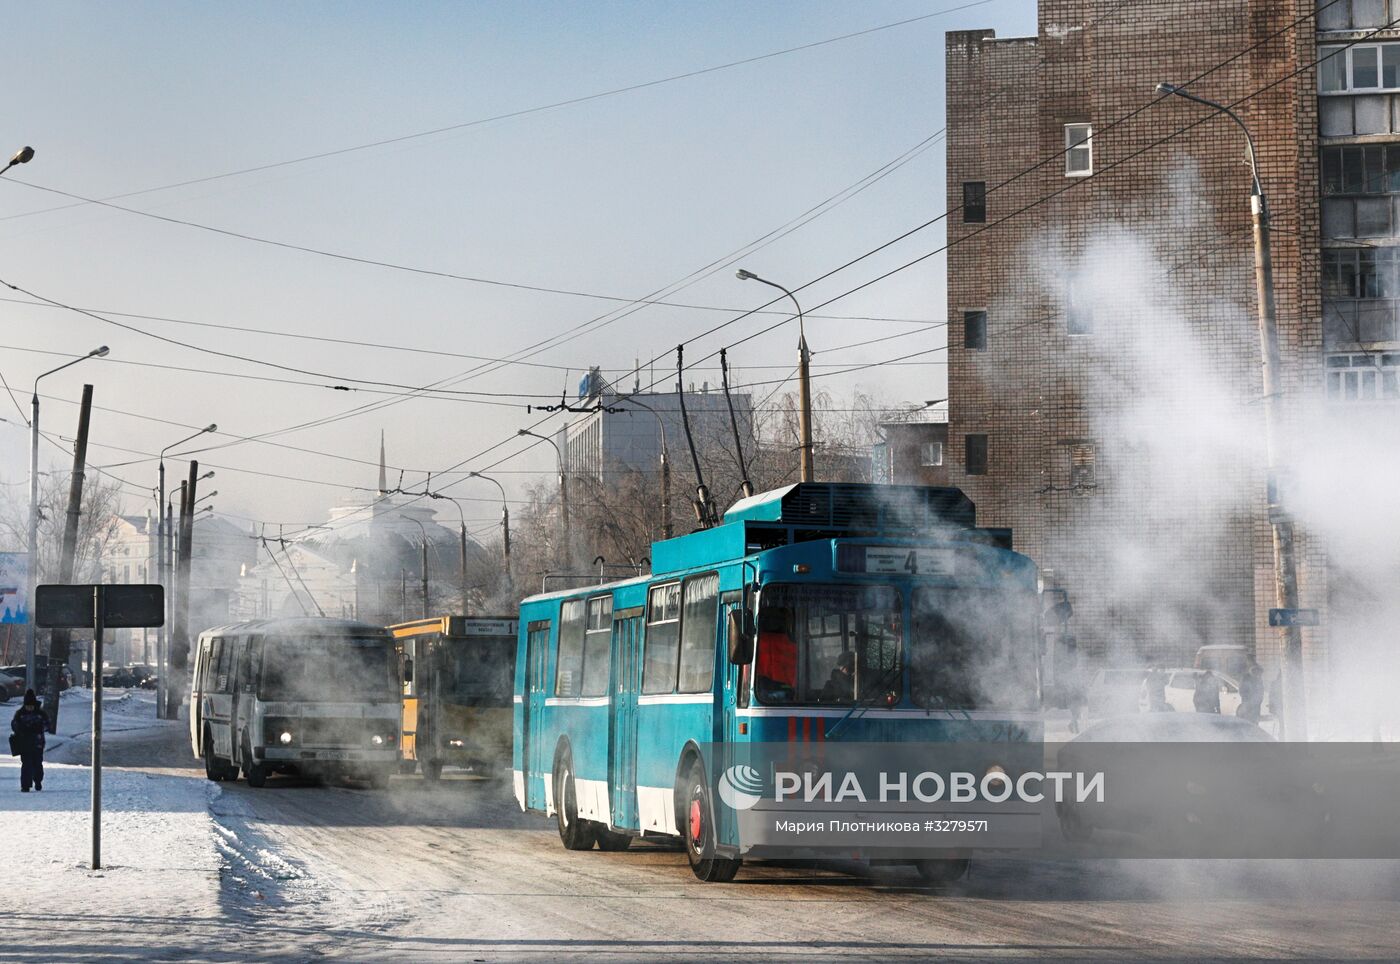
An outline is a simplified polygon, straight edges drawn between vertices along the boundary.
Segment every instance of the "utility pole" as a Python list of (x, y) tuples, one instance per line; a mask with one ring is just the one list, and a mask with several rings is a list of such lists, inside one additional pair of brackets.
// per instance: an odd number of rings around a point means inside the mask
[(191, 588), (193, 517), (199, 473), (197, 460), (190, 460), (188, 480), (182, 487), (176, 563), (178, 591), (175, 609), (175, 630), (172, 634), (172, 650), (170, 656), (170, 669), (171, 685), (167, 690), (167, 718), (178, 719), (179, 707), (183, 697), (189, 650), (189, 612)]
[(814, 482), (813, 432), (810, 384), (810, 355), (805, 337), (805, 323), (802, 309), (793, 292), (781, 285), (763, 278), (745, 269), (739, 269), (736, 274), (740, 280), (755, 280), (781, 291), (792, 301), (796, 309), (799, 323), (798, 367), (799, 373), (799, 388), (800, 482)]
[(467, 570), (467, 543), (468, 539), (466, 526), (463, 520), (460, 527), (460, 584), (462, 616), (469, 616), (469, 596)]
[[(1255, 260), (1255, 274), (1264, 401), (1268, 519), (1272, 529), (1276, 606), (1292, 614), (1298, 612), (1299, 602), (1293, 522), (1284, 509), (1279, 477), (1278, 442), (1282, 410), (1281, 359), (1277, 326), (1268, 207), (1259, 174), (1252, 134), (1239, 116), (1228, 107), (1187, 92), (1179, 86), (1164, 83), (1156, 86), (1159, 93), (1178, 96), (1214, 109), (1230, 118), (1244, 132), (1252, 177), (1250, 202)], [(1301, 629), (1291, 617), (1284, 624), (1284, 716), (1280, 737), (1293, 741), (1306, 741), (1307, 729)]]
[[(83, 388), (70, 485), (67, 513), (57, 580), (60, 584), (69, 584), (73, 582), (78, 531), (81, 515), (81, 502), (85, 479), (85, 467), (92, 402), (93, 386), (86, 383)], [(61, 669), (69, 658), (71, 643), (71, 629), (61, 628), (51, 631), (48, 665), (44, 687), (44, 705), (48, 711), (50, 733), (56, 733), (60, 706), (59, 694)], [(99, 681), (94, 677), (94, 686)]]
[(635, 395), (627, 401), (649, 412), (657, 419), (660, 436), (660, 495), (661, 533), (663, 539), (671, 539), (673, 534), (670, 499), (671, 483), (671, 470), (665, 424), (659, 413), (649, 405), (638, 400)]
[(496, 485), (501, 494), (503, 511), (502, 524), (503, 550), (505, 573), (508, 585), (512, 585), (511, 570), (511, 550), (509, 512), (508, 503), (503, 485), (496, 479), (471, 470), (469, 477), (480, 478), (491, 482)]
[(562, 536), (560, 542), (563, 549), (560, 562), (568, 570), (572, 565), (572, 557), (570, 537), (570, 524), (566, 462), (562, 451), (554, 440), (526, 429), (520, 429), (517, 434), (521, 436), (530, 436), (547, 442), (555, 449), (558, 461)]

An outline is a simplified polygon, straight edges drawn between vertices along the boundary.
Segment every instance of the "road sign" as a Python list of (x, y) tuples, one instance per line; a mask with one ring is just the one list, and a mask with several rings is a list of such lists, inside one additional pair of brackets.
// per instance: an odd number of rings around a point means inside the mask
[(1319, 626), (1319, 614), (1317, 609), (1289, 609), (1275, 608), (1269, 610), (1269, 625), (1272, 627)]
[[(133, 628), (159, 626), (164, 622), (163, 587), (157, 584), (104, 585), (103, 628)], [(94, 585), (47, 584), (37, 587), (35, 605), (36, 625), (47, 628), (94, 628), (96, 622)]]

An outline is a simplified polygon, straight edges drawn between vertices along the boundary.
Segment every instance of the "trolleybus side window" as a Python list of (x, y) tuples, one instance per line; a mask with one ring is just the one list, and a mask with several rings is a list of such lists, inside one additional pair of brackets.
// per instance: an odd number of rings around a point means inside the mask
[(683, 597), (678, 691), (684, 693), (697, 693), (708, 692), (712, 689), (716, 654), (716, 622), (718, 583), (718, 574), (712, 573), (689, 578), (684, 582)]
[(545, 674), (549, 647), (550, 624), (548, 620), (532, 621), (528, 624), (527, 657), (532, 662), (528, 667), (526, 683), (530, 693), (544, 693), (546, 686), (546, 678)]
[(562, 603), (561, 608), (555, 687), (555, 695), (561, 697), (578, 697), (581, 693), (583, 678), (584, 639), (586, 627), (584, 600), (567, 600)]
[(642, 694), (672, 693), (675, 688), (677, 677), (680, 619), (681, 586), (677, 582), (650, 588), (645, 641)]
[(583, 649), (582, 696), (589, 697), (606, 695), (609, 681), (612, 622), (612, 596), (608, 595), (587, 600), (587, 624)]

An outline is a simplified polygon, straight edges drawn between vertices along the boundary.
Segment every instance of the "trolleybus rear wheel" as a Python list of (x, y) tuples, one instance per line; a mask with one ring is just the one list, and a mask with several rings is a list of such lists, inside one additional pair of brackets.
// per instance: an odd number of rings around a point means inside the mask
[(569, 850), (590, 850), (596, 841), (593, 824), (578, 817), (577, 802), (570, 755), (565, 753), (556, 764), (555, 773), (554, 801), (559, 834), (564, 847)]
[(623, 832), (610, 830), (598, 823), (595, 831), (598, 847), (601, 851), (614, 852), (624, 851), (629, 848), (633, 838), (630, 834)]
[(705, 882), (728, 882), (734, 879), (742, 863), (741, 859), (718, 856), (716, 852), (713, 811), (705, 770), (697, 759), (691, 767), (685, 783), (682, 835), (691, 867), (696, 877)]

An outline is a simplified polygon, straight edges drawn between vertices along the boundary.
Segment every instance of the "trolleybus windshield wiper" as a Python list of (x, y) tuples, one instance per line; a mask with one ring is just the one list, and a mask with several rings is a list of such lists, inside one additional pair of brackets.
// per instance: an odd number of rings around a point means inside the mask
[(873, 705), (876, 699), (885, 695), (885, 688), (903, 669), (902, 664), (898, 663), (884, 672), (866, 696), (862, 697), (852, 705), (851, 709), (826, 732), (825, 738), (829, 739), (860, 709), (860, 716)]

